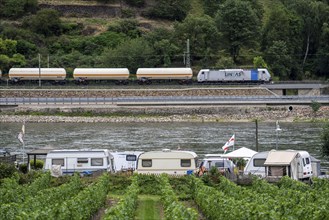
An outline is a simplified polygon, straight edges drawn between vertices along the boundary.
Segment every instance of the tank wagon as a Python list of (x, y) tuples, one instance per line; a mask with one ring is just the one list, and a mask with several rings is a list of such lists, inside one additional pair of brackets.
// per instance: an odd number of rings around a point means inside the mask
[(54, 84), (63, 84), (65, 83), (66, 75), (66, 70), (63, 68), (15, 68), (11, 68), (9, 71), (8, 78), (9, 76), (9, 81), (13, 84), (24, 84), (24, 81), (37, 81), (35, 80), (49, 81), (53, 83)]
[(253, 69), (249, 70), (237, 69), (223, 69), (215, 70), (205, 69), (201, 69), (198, 74), (197, 79), (197, 81), (201, 83), (204, 82), (211, 82), (215, 83), (224, 82), (250, 82), (261, 83), (270, 82), (271, 80), (271, 76), (267, 69)]
[(105, 81), (115, 80), (117, 85), (118, 84), (122, 84), (124, 85), (128, 84), (129, 72), (130, 71), (126, 68), (76, 68), (73, 73), (73, 77), (76, 84), (81, 84), (86, 85), (92, 80), (107, 80)]
[(191, 68), (139, 68), (137, 71), (136, 76), (139, 84), (151, 84), (153, 80), (178, 80), (180, 84), (190, 84), (193, 76), (193, 73)]

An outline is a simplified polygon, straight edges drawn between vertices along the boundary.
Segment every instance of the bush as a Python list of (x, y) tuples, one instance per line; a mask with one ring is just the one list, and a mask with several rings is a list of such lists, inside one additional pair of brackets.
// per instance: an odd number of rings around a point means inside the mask
[(19, 171), (20, 171), (25, 174), (29, 171), (28, 170), (27, 164), (20, 164), (19, 167)]
[(138, 183), (140, 187), (140, 193), (143, 194), (159, 195), (161, 194), (161, 190), (158, 176), (154, 175), (144, 175), (140, 174), (138, 177)]
[(13, 164), (4, 163), (0, 163), (0, 179), (11, 177), (16, 171), (17, 173), (17, 170)]
[(312, 100), (312, 103), (310, 105), (314, 113), (318, 111), (320, 108), (321, 107), (321, 103), (320, 103), (316, 101)]
[(41, 169), (42, 169), (44, 165), (44, 161), (42, 160), (38, 160), (37, 158), (36, 162), (36, 166), (34, 168), (34, 160), (31, 160), (30, 163), (31, 169), (38, 169), (36, 170)]

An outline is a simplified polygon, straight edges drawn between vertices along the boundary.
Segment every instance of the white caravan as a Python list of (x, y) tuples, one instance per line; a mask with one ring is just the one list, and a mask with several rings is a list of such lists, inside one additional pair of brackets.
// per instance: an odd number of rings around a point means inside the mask
[(262, 178), (266, 177), (265, 176), (265, 166), (264, 164), (267, 158), (269, 152), (267, 151), (263, 152), (259, 152), (253, 155), (246, 165), (244, 171), (244, 175), (250, 175), (248, 174), (256, 175)]
[(113, 157), (113, 170), (114, 172), (127, 171), (132, 171), (136, 170), (137, 166), (137, 160), (139, 155), (144, 152), (136, 151), (126, 151), (122, 152), (111, 152), (111, 154)]
[(143, 174), (157, 174), (166, 173), (172, 175), (189, 175), (195, 173), (197, 169), (197, 153), (190, 151), (185, 151), (165, 149), (161, 151), (155, 151), (147, 152), (143, 153), (139, 156), (138, 161), (136, 173)]
[(65, 174), (70, 174), (76, 172), (84, 173), (89, 174), (95, 171), (103, 170), (109, 172), (113, 171), (113, 165), (111, 161), (113, 161), (113, 157), (107, 149), (69, 149), (67, 150), (53, 150), (48, 153), (46, 157), (46, 161), (44, 169), (47, 170), (52, 170), (52, 166), (61, 166), (61, 171)]
[(286, 151), (270, 151), (264, 164), (266, 177), (277, 177), (288, 176), (296, 180), (306, 180), (312, 177), (313, 173), (311, 163), (311, 159), (309, 153), (305, 151), (300, 151), (288, 150)]

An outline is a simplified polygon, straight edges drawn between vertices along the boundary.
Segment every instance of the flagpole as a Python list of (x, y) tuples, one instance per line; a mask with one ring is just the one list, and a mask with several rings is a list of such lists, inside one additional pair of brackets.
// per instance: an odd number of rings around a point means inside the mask
[(235, 149), (235, 134), (234, 132), (232, 137), (234, 138), (234, 139), (232, 147), (233, 147), (233, 152)]

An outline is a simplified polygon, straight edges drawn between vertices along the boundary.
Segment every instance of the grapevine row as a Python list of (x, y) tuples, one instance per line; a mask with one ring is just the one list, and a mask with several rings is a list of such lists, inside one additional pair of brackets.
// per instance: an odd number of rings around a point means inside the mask
[(28, 185), (19, 185), (18, 181), (20, 177), (16, 173), (13, 177), (4, 179), (2, 186), (1, 184), (0, 193), (0, 204), (13, 203), (22, 203), (25, 199), (27, 197), (35, 194), (41, 190), (45, 189), (50, 187), (50, 183), (51, 177), (50, 172), (47, 172), (43, 174), (38, 178), (36, 179), (30, 184)]
[(24, 202), (18, 203), (10, 203), (4, 204), (0, 206), (0, 219), (15, 219), (19, 218), (24, 219), (37, 219), (40, 215), (42, 213), (53, 205), (71, 197), (81, 189), (81, 183), (79, 175), (75, 175), (69, 183), (60, 186), (42, 190), (38, 192), (34, 196), (33, 194), (29, 195), (25, 198)]
[(137, 181), (138, 176), (136, 174), (133, 178), (131, 185), (128, 187), (127, 191), (124, 196), (117, 205), (110, 208), (105, 211), (105, 214), (103, 218), (105, 220), (114, 220), (129, 219), (133, 219), (135, 210), (136, 210), (139, 191), (138, 180)]
[(177, 197), (174, 192), (169, 182), (168, 176), (163, 174), (160, 176), (161, 192), (161, 199), (162, 199), (165, 210), (165, 215), (166, 219), (185, 219), (194, 220), (198, 219), (198, 212), (194, 209), (185, 207), (182, 203), (179, 202)]

